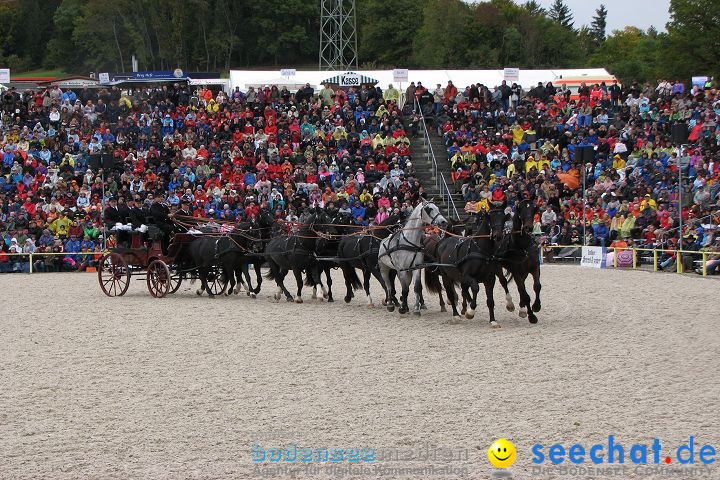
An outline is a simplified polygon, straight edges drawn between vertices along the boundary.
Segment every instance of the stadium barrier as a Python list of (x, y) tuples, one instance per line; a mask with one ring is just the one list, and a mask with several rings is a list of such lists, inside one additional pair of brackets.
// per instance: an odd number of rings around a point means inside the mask
[[(665, 252), (676, 254), (675, 269), (676, 273), (684, 273), (683, 268), (682, 255), (685, 254), (696, 256), (700, 256), (701, 260), (696, 261), (701, 269), (704, 277), (708, 276), (707, 270), (708, 256), (711, 252), (702, 252), (687, 250), (676, 250), (626, 247), (618, 248), (610, 247), (605, 247), (608, 252), (632, 251), (632, 269), (639, 269), (639, 257), (638, 252), (651, 252), (653, 271), (658, 271), (659, 259), (659, 255)], [(2, 256), (11, 257), (7, 264), (19, 263), (17, 262), (12, 262), (12, 257), (28, 257), (28, 274), (34, 273), (34, 258), (40, 258), (50, 256), (79, 256), (90, 255), (94, 256), (108, 252), (94, 252), (90, 253), (74, 252), (42, 252), (40, 253), (1, 253)], [(575, 259), (579, 262), (581, 258), (582, 245), (544, 245), (541, 249), (541, 258), (543, 263), (556, 263), (551, 259), (549, 260), (547, 254), (552, 250), (573, 249), (577, 251), (577, 255), (568, 256), (562, 258), (568, 258)], [(613, 268), (627, 268), (618, 265), (618, 256), (613, 254)]]
[[(26, 273), (33, 274), (35, 261), (33, 259), (38, 259), (49, 256), (78, 257), (89, 256), (94, 257), (99, 255), (103, 255), (108, 252), (102, 251), (104, 252), (50, 252), (28, 253), (0, 253), (0, 256), (10, 257), (8, 261), (0, 263), (0, 265), (7, 264), (25, 263), (26, 262), (21, 260), (13, 262), (12, 257), (28, 257), (27, 261), (28, 263), (28, 270)], [(3, 272), (0, 269), (0, 273), (23, 273), (21, 272)], [(97, 270), (88, 270), (92, 272)], [(96, 260), (95, 257), (91, 260)]]
[[(642, 252), (651, 252), (653, 271), (658, 271), (659, 259), (660, 254), (667, 252), (668, 253), (676, 254), (675, 265), (676, 273), (684, 273), (683, 268), (682, 255), (686, 254), (696, 256), (701, 256), (701, 260), (696, 260), (695, 263), (699, 263), (703, 276), (708, 276), (707, 271), (708, 255), (713, 252), (706, 252), (687, 250), (654, 249), (648, 248), (622, 247), (618, 248), (612, 247), (606, 247), (606, 251), (615, 253), (625, 251), (632, 251), (632, 269), (638, 269), (639, 260), (642, 256)], [(576, 249), (579, 254), (562, 258), (576, 258), (579, 264), (581, 256), (582, 245), (543, 245), (541, 254), (543, 263), (547, 262), (551, 264), (552, 260), (548, 260), (546, 254), (553, 249), (561, 250), (566, 249)], [(613, 268), (626, 268), (628, 267), (618, 266), (618, 256), (616, 253), (613, 257)]]

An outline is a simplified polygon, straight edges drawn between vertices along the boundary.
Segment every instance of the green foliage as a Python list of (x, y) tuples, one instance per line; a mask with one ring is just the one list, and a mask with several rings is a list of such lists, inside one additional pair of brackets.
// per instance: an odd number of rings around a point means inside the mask
[(720, 49), (720, 3), (716, 0), (671, 0), (670, 11), (671, 21), (667, 24), (668, 36), (668, 47), (665, 58), (670, 64), (670, 71), (673, 75), (687, 77), (694, 75), (717, 75), (720, 71), (720, 58), (717, 53)]
[(590, 31), (593, 37), (597, 43), (602, 43), (606, 38), (607, 16), (608, 12), (605, 5), (601, 4), (599, 8), (596, 11), (595, 15), (592, 20), (591, 25)]
[(573, 29), (573, 21), (574, 23), (573, 15), (569, 7), (565, 4), (563, 0), (555, 0), (551, 6), (548, 12), (549, 17), (564, 27), (569, 29)]
[[(356, 0), (359, 64), (374, 68), (502, 68), (508, 66), (531, 68), (605, 67), (625, 81), (649, 81), (661, 77), (688, 79), (691, 75), (720, 74), (720, 3), (716, 0), (671, 0), (668, 33), (630, 27), (607, 35), (607, 8), (600, 4), (590, 25), (573, 28), (573, 13), (563, 0), (556, 0), (547, 10), (536, 0), (482, 0), (474, 2), (458, 0)], [(314, 67), (319, 57), (319, 0), (129, 0), (11, 0), (0, 2), (0, 64), (17, 72), (41, 68), (80, 73), (130, 70), (132, 55), (137, 58), (140, 70), (222, 70), (241, 67)]]

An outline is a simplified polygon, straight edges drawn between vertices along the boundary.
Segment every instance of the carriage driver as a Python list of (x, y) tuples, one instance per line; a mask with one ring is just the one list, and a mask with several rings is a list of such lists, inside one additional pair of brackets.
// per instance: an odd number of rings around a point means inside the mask
[(157, 196), (147, 195), (152, 202), (149, 208), (149, 212), (152, 218), (154, 225), (162, 232), (161, 244), (164, 252), (167, 253), (167, 250), (171, 236), (174, 232), (174, 225), (170, 218), (170, 211), (167, 205), (161, 201), (161, 198)]
[(108, 205), (106, 207), (103, 213), (103, 219), (106, 230), (109, 231), (115, 232), (117, 240), (119, 246), (125, 247), (129, 244), (129, 239), (125, 228), (123, 215), (117, 203), (117, 198), (111, 195), (107, 200)]

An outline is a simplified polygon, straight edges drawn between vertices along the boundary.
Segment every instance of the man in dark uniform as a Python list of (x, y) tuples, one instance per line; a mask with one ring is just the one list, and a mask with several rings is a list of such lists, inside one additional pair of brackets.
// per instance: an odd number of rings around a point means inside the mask
[(117, 207), (121, 220), (120, 220), (122, 224), (127, 224), (131, 223), (130, 216), (130, 209), (124, 197), (119, 197)]
[(119, 209), (116, 197), (110, 196), (107, 201), (108, 203), (103, 213), (103, 218), (106, 230), (115, 232), (117, 239), (118, 245), (125, 247), (128, 243), (128, 238), (124, 231), (115, 228), (117, 223), (124, 224), (125, 222)]
[(192, 216), (192, 212), (190, 208), (190, 204), (189, 200), (183, 199), (181, 202), (181, 207), (176, 213), (177, 216), (183, 216), (190, 217)]
[(174, 225), (171, 221), (169, 215), (170, 215), (170, 211), (167, 205), (161, 201), (160, 197), (156, 196), (155, 195), (149, 208), (153, 223), (162, 233), (161, 240), (163, 251), (167, 253), (167, 248), (171, 236), (174, 232)]
[(107, 228), (110, 229), (114, 228), (116, 223), (122, 223), (122, 218), (120, 213), (118, 209), (117, 200), (115, 197), (111, 196), (107, 200), (108, 204), (105, 209), (103, 214), (104, 222)]

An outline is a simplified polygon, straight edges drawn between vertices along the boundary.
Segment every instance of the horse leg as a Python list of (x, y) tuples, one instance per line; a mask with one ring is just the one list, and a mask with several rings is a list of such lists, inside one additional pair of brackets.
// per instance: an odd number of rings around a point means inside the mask
[(465, 313), (465, 317), (468, 319), (474, 318), (476, 307), (477, 307), (476, 300), (479, 289), (478, 284), (474, 281), (469, 281), (465, 280), (462, 285), (463, 295), (469, 305)]
[(199, 292), (198, 291), (198, 295), (202, 295), (202, 291), (206, 291), (208, 293), (208, 297), (210, 298), (214, 298), (214, 296), (210, 289), (208, 284), (207, 282), (207, 278), (209, 274), (209, 268), (204, 268), (200, 273), (201, 284), (201, 288)]
[(412, 275), (413, 280), (414, 284), (414, 289), (416, 298), (415, 311), (413, 312), (416, 316), (421, 314), (421, 310), (424, 306), (424, 300), (422, 294), (421, 270), (415, 270)]
[(386, 307), (389, 312), (393, 312), (395, 308), (395, 303), (393, 302), (393, 298), (394, 292), (392, 292), (393, 285), (391, 279), (391, 270), (386, 266), (383, 263), (379, 268), (384, 283), (386, 296), (385, 301)]
[(452, 309), (454, 318), (460, 316), (457, 309), (457, 303), (458, 299), (456, 293), (453, 281), (447, 275), (442, 275), (442, 279), (445, 289), (447, 297)]
[(289, 271), (278, 266), (279, 272), (277, 277), (277, 282), (279, 289), (277, 296), (277, 300), (281, 299), (283, 293), (285, 295), (288, 302), (292, 302), (293, 300), (292, 296), (284, 285), (284, 280), (287, 275)]
[(302, 292), (303, 282), (302, 271), (300, 268), (294, 267), (293, 270), (297, 285), (297, 293), (295, 299), (295, 303), (303, 303), (302, 296), (301, 297)]
[(530, 303), (531, 300), (525, 286), (525, 281), (527, 274), (515, 277), (515, 279), (520, 297), (520, 305), (519, 316), (522, 318), (528, 317), (530, 323), (537, 323), (537, 318), (532, 311)]
[(395, 306), (399, 307), (400, 303), (396, 297), (395, 281), (398, 276), (398, 272), (396, 270), (392, 269), (390, 271), (390, 282), (389, 282), (391, 294), (390, 300), (392, 301)]
[(466, 281), (461, 281), (461, 293), (463, 301), (461, 313), (468, 319), (473, 318), (474, 314), (474, 309), (471, 314), (468, 306), (471, 302), (470, 303), (469, 283)]
[(540, 276), (540, 271), (539, 266), (536, 266), (531, 273), (533, 280), (533, 287), (535, 295), (535, 300), (532, 306), (532, 310), (535, 312), (539, 312), (541, 309), (540, 293), (541, 289)]
[(252, 286), (251, 279), (249, 271), (249, 263), (243, 263), (242, 268), (242, 275), (244, 275), (247, 287), (247, 295), (254, 299), (258, 296)]
[(514, 311), (515, 307), (513, 302), (512, 297), (509, 292), (508, 286), (508, 282), (503, 273), (502, 269), (499, 265), (496, 271), (496, 276), (499, 281), (501, 286), (505, 293), (506, 305), (506, 309), (511, 312)]
[[(330, 266), (326, 266), (325, 269), (326, 280), (327, 288), (327, 293), (326, 297), (329, 304), (330, 303), (334, 302), (334, 300), (332, 294), (332, 283), (331, 272), (332, 268)], [(325, 297), (325, 292), (323, 292), (323, 293)]]
[(312, 271), (311, 276), (313, 283), (314, 293), (319, 284), (322, 294), (323, 295), (314, 297), (322, 301), (327, 298), (327, 291), (325, 287), (322, 282), (322, 276), (323, 270), (327, 267), (323, 266), (318, 266), (317, 268), (313, 268)]
[(410, 287), (412, 280), (412, 275), (405, 271), (397, 274), (402, 288), (401, 292), (401, 296), (400, 300), (401, 304), (399, 311), (400, 314), (404, 314), (408, 312), (409, 308), (407, 303)]
[[(372, 275), (376, 278), (384, 290), (386, 289), (386, 285), (378, 266), (374, 264), (374, 266), (365, 268), (362, 270), (368, 269)], [(387, 298), (382, 301), (383, 305), (387, 305)], [(369, 284), (365, 291), (369, 293)]]
[(262, 262), (258, 261), (257, 261), (253, 264), (256, 273), (256, 277), (257, 285), (253, 293), (256, 295), (260, 293), (260, 290), (262, 282), (262, 277), (261, 270)]
[[(230, 258), (223, 262), (221, 267), (224, 275), (228, 281), (228, 286), (223, 294), (228, 297), (233, 291), (236, 285), (235, 274), (233, 263)], [(227, 256), (230, 257), (232, 256), (230, 255)]]
[(362, 268), (363, 276), (363, 287), (366, 294), (367, 301), (370, 308), (374, 307), (374, 306), (370, 292), (370, 281), (371, 273), (368, 268)]
[(493, 293), (495, 281), (495, 276), (490, 276), (484, 283), (485, 290), (486, 294), (486, 302), (489, 312), (489, 322), (492, 327), (496, 327), (498, 325), (495, 319), (494, 310), (494, 300)]
[(349, 271), (352, 267), (349, 265), (342, 263), (341, 268), (345, 282), (346, 290), (346, 295), (344, 298), (345, 303), (350, 303), (350, 302), (354, 296), (352, 284), (350, 277), (351, 273)]

